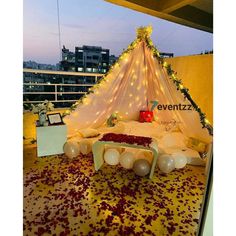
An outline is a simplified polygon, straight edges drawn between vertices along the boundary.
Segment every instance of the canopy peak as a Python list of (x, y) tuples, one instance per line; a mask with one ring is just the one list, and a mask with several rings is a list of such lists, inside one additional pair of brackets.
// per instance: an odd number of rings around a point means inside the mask
[(147, 38), (151, 38), (150, 37), (152, 33), (152, 26), (150, 25), (145, 27), (144, 26), (138, 27), (136, 30), (137, 38), (143, 39)]

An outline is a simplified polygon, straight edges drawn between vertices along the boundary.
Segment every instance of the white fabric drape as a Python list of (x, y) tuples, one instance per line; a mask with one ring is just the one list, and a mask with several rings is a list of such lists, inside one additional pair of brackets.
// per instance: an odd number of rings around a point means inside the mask
[[(163, 68), (153, 56), (151, 50), (147, 48), (144, 41), (140, 41), (134, 49), (125, 56), (120, 62), (107, 76), (105, 81), (101, 82), (99, 87), (95, 89), (93, 93), (88, 94), (84, 101), (68, 116), (63, 119), (68, 126), (69, 135), (75, 134), (80, 129), (89, 127), (96, 128), (104, 124), (109, 116), (114, 112), (118, 112), (118, 116), (123, 120), (138, 120), (139, 116), (139, 111), (147, 109), (148, 102), (157, 100), (159, 104), (172, 105), (183, 104), (190, 105), (190, 101), (186, 100), (181, 92), (177, 90), (175, 85), (169, 77), (165, 68)], [(167, 122), (174, 119), (179, 125), (180, 129), (186, 136), (198, 138), (207, 142), (211, 142), (211, 137), (208, 133), (207, 129), (203, 129), (198, 112), (194, 110), (190, 111), (178, 110), (159, 110), (155, 109), (154, 113), (157, 118), (158, 122)]]

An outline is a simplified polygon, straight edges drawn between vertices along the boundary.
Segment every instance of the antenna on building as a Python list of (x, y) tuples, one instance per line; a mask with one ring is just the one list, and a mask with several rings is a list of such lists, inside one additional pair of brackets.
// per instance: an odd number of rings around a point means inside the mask
[(58, 29), (59, 43), (59, 49), (60, 61), (62, 61), (62, 57), (61, 44), (61, 39), (60, 24), (60, 19), (59, 4), (59, 0), (57, 0), (57, 11), (58, 25)]

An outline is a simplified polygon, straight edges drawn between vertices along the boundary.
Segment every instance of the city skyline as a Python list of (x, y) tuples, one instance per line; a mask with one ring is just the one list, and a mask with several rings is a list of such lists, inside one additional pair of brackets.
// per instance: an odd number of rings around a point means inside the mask
[[(147, 25), (151, 24), (153, 28), (152, 40), (160, 51), (173, 53), (177, 56), (196, 54), (213, 49), (213, 34), (172, 23), (164, 20), (108, 3), (102, 0), (93, 0), (89, 1), (83, 0), (73, 0), (69, 1), (63, 0), (59, 0), (60, 14), (61, 38), (61, 48), (64, 44), (69, 50), (74, 51), (74, 47), (85, 45), (99, 46), (110, 49), (110, 54), (119, 55), (135, 38), (135, 29), (142, 25)], [(37, 1), (24, 0), (24, 52), (23, 61), (31, 60), (43, 63), (55, 64), (59, 62), (60, 58), (58, 38), (57, 11), (56, 1), (49, 1), (43, 0), (36, 2)]]

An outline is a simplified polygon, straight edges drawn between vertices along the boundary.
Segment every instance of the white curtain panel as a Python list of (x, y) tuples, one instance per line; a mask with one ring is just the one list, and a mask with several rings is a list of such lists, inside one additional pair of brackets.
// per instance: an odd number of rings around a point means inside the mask
[[(105, 123), (112, 113), (117, 112), (121, 120), (139, 120), (139, 110), (147, 110), (147, 104), (151, 101), (158, 101), (158, 104), (165, 105), (177, 105), (179, 104), (192, 105), (187, 99), (186, 100), (181, 92), (177, 90), (175, 85), (169, 77), (165, 68), (153, 57), (152, 52), (146, 45), (145, 41), (140, 41), (133, 50), (123, 56), (122, 60), (110, 72), (106, 77), (106, 81), (101, 82), (99, 87), (95, 89), (93, 93), (88, 94), (84, 101), (69, 115), (64, 118), (68, 128), (69, 135), (74, 135), (80, 129), (89, 127), (92, 128), (97, 128)], [(164, 122), (170, 122), (174, 119), (178, 123), (181, 130), (186, 136), (198, 138), (207, 142), (211, 142), (211, 137), (208, 133), (208, 129), (202, 128), (198, 112), (194, 110), (190, 111), (182, 110), (159, 110), (155, 107), (154, 114), (156, 119), (160, 124)]]

